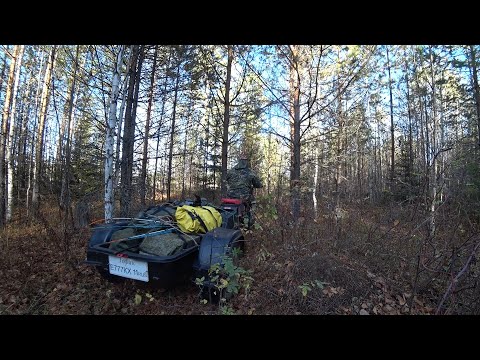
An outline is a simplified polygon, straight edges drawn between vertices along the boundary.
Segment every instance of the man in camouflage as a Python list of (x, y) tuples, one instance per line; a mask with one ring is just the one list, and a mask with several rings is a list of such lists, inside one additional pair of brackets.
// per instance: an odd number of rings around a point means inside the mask
[(254, 200), (253, 193), (253, 188), (261, 188), (262, 184), (260, 179), (252, 169), (250, 169), (249, 163), (249, 159), (245, 157), (241, 157), (236, 166), (228, 171), (226, 176), (228, 190), (227, 192), (227, 196), (244, 200), (250, 202)]
[(228, 171), (226, 179), (227, 181), (227, 196), (233, 198), (242, 199), (246, 207), (247, 223), (247, 229), (250, 229), (254, 222), (254, 216), (252, 206), (254, 201), (253, 188), (261, 188), (262, 184), (260, 179), (253, 170), (250, 169), (249, 159), (246, 157), (241, 157), (236, 166)]

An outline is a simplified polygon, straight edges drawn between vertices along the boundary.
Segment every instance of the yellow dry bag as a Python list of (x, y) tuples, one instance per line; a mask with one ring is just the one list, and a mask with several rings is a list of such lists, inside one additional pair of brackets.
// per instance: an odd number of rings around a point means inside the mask
[(177, 208), (175, 214), (175, 219), (180, 230), (185, 233), (205, 233), (213, 229), (221, 226), (222, 222), (221, 214), (213, 207), (209, 206), (194, 206), (184, 205)]

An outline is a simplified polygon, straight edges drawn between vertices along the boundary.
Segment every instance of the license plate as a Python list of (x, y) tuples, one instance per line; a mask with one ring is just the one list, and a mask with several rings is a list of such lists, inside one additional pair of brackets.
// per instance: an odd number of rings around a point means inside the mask
[(109, 255), (109, 270), (110, 274), (132, 279), (148, 282), (149, 281), (148, 270), (148, 264), (145, 262), (122, 257), (113, 256)]

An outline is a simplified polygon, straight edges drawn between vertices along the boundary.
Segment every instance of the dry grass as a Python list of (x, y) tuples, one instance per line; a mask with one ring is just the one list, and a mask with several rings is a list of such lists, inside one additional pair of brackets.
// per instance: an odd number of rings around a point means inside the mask
[[(242, 291), (227, 304), (237, 314), (288, 314), (434, 314), (441, 300), (445, 297), (440, 313), (455, 314), (479, 314), (478, 266), (473, 260), (452, 290), (447, 293), (451, 280), (461, 271), (472, 252), (472, 246), (478, 241), (476, 225), (446, 212), (438, 228), (436, 237), (427, 241), (425, 236), (424, 217), (410, 208), (395, 206), (379, 208), (366, 204), (344, 205), (341, 219), (321, 204), (318, 217), (314, 219), (311, 213), (305, 212), (297, 223), (289, 222), (288, 208), (274, 209), (272, 204), (259, 201), (257, 212), (260, 228), (247, 235), (246, 256), (239, 261), (241, 266), (252, 271), (253, 285), (249, 292)], [(40, 223), (22, 223), (18, 219), (0, 232), (0, 277), (5, 280), (0, 283), (0, 314), (220, 314), (219, 306), (199, 303), (197, 287), (191, 282), (168, 291), (127, 280), (119, 284), (109, 283), (102, 279), (93, 268), (83, 265), (90, 232), (89, 227), (62, 230), (57, 214), (44, 210)], [(91, 202), (91, 217), (102, 217), (101, 203)], [(135, 304), (135, 295), (141, 295), (141, 304)]]

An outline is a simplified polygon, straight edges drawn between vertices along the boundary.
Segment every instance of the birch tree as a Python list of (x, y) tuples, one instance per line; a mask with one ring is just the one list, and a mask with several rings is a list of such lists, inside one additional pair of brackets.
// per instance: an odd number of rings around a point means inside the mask
[(13, 191), (14, 159), (13, 155), (14, 145), (14, 134), (19, 128), (16, 124), (15, 118), (16, 110), (17, 91), (18, 87), (21, 69), (24, 50), (24, 45), (16, 46), (15, 53), (15, 77), (13, 89), (10, 118), (9, 130), (6, 145), (6, 155), (5, 160), (7, 168), (7, 194), (6, 217), (6, 222), (10, 221), (12, 216), (13, 196)]
[(7, 190), (6, 174), (3, 172), (6, 168), (5, 163), (5, 153), (8, 139), (9, 127), (12, 109), (12, 105), (15, 94), (15, 79), (16, 61), (20, 52), (20, 46), (16, 45), (14, 49), (14, 53), (11, 57), (8, 79), (6, 87), (4, 104), (2, 116), (2, 120), (0, 138), (0, 228), (5, 225), (6, 216)]
[(117, 122), (117, 104), (119, 93), (120, 74), (123, 62), (123, 55), (125, 47), (123, 44), (118, 47), (117, 60), (114, 68), (112, 80), (112, 87), (110, 99), (109, 116), (107, 120), (106, 129), (105, 152), (105, 195), (104, 199), (105, 205), (105, 222), (111, 222), (114, 211), (114, 200), (113, 177), (113, 164), (114, 158), (113, 154), (114, 146), (115, 130)]

